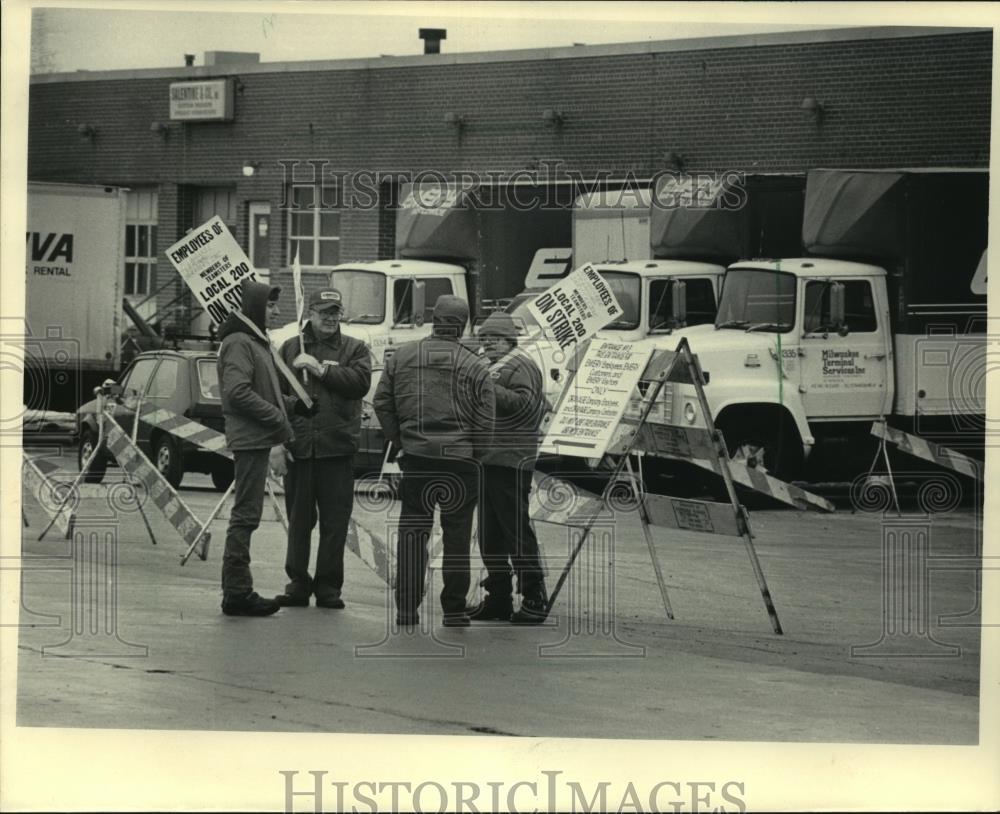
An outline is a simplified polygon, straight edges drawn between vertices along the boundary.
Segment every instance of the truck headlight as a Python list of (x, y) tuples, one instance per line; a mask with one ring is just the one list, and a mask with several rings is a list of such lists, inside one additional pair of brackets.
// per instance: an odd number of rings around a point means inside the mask
[(689, 424), (694, 424), (696, 417), (696, 410), (694, 404), (690, 402), (686, 402), (683, 409), (683, 414), (685, 421)]

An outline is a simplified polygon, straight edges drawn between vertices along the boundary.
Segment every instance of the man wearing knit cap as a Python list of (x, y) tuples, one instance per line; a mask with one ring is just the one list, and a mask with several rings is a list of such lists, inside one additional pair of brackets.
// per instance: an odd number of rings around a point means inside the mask
[[(541, 624), (546, 618), (547, 597), (538, 544), (529, 518), (529, 494), (538, 448), (538, 430), (546, 409), (543, 376), (537, 365), (525, 353), (517, 351), (517, 332), (511, 315), (495, 311), (483, 324), (479, 336), (490, 363), (496, 402), (496, 418), (493, 445), (483, 460), (483, 500), (480, 507), (480, 548), (487, 575), (482, 584), (487, 594), (479, 606), (469, 610), (472, 620), (509, 620), (515, 624)], [(512, 578), (515, 573), (522, 600), (520, 609), (513, 613)]]
[(438, 299), (433, 310), (433, 334), (428, 338), (402, 345), (388, 361), (374, 397), (375, 412), (386, 437), (404, 455), (399, 460), (402, 476), (400, 487), (402, 506), (399, 524), (395, 594), (398, 624), (403, 627), (417, 625), (428, 559), (428, 546), (435, 506), (439, 507), (443, 541), (443, 586), (440, 597), (446, 626), (467, 626), (466, 597), (470, 583), (470, 548), (473, 517), (480, 491), (479, 462), (490, 446), (495, 415), (493, 386), (485, 362), (459, 342), (470, 316), (465, 300), (446, 294)]

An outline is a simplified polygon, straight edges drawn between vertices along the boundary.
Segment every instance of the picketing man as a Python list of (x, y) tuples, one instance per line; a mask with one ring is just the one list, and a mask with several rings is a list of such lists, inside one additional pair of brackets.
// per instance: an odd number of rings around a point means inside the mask
[[(495, 393), (496, 417), (492, 446), (483, 459), (483, 496), (479, 509), (480, 551), (488, 575), (481, 584), (486, 590), (485, 599), (468, 613), (473, 620), (509, 620), (515, 624), (540, 624), (546, 619), (547, 597), (538, 543), (529, 516), (529, 496), (539, 443), (539, 428), (548, 406), (544, 393), (543, 375), (533, 360), (517, 349), (517, 331), (512, 316), (496, 311), (485, 320), (478, 334), (490, 364), (490, 373)], [(513, 578), (515, 574), (522, 601), (518, 612), (513, 611)]]
[(280, 476), (285, 472), (285, 444), (293, 435), (266, 332), (268, 327), (277, 327), (280, 319), (279, 288), (252, 281), (242, 283), (241, 311), (230, 313), (218, 331), (221, 342), (217, 364), (227, 444), (234, 457), (234, 500), (226, 535), (222, 568), (223, 614), (235, 616), (266, 616), (278, 611), (280, 606), (275, 600), (262, 598), (253, 590), (250, 550), (251, 536), (260, 524), (269, 469)]
[(494, 390), (485, 361), (459, 342), (470, 317), (467, 303), (457, 296), (441, 295), (434, 306), (432, 336), (402, 345), (388, 361), (374, 396), (374, 409), (387, 439), (404, 454), (398, 459), (402, 474), (400, 486), (402, 504), (399, 525), (395, 595), (398, 625), (409, 628), (419, 622), (418, 609), (422, 602), (434, 508), (439, 506), (443, 540), (443, 587), (440, 595), (444, 626), (468, 626), (470, 621), (466, 611), (466, 596), (471, 582), (470, 557), (472, 525), (480, 488), (480, 460), (491, 444), (495, 413)]
[[(344, 551), (354, 499), (353, 458), (360, 444), (362, 401), (371, 384), (370, 351), (364, 342), (343, 334), (339, 326), (345, 303), (339, 289), (327, 288), (313, 293), (309, 300), (309, 318), (298, 336), (290, 338), (280, 347), (282, 360), (297, 371), (306, 371), (306, 389), (314, 403), (310, 410), (291, 393), (291, 388), (284, 383), (285, 396), (290, 399), (294, 437), (287, 445), (291, 455), (285, 480), (286, 506), (289, 518), (285, 569), (288, 580), (284, 593), (276, 598), (281, 606), (307, 607), (313, 594), (318, 607), (340, 609), (346, 607), (342, 597), (344, 574)], [(309, 572), (312, 531), (319, 517), (319, 540), (313, 576)]]

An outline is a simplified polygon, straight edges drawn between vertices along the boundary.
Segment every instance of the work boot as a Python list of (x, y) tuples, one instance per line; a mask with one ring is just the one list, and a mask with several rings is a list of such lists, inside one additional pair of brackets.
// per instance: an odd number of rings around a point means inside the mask
[(445, 612), (442, 623), (444, 627), (465, 627), (470, 625), (470, 616), (463, 612), (450, 614)]
[(286, 593), (275, 596), (275, 602), (281, 607), (308, 607), (310, 602), (310, 598), (308, 594), (300, 595)]
[(224, 596), (221, 607), (224, 614), (231, 616), (266, 616), (277, 612), (280, 608), (279, 603), (273, 600), (261, 598), (256, 592), (251, 591), (241, 596)]
[(484, 600), (475, 606), (468, 608), (466, 612), (472, 621), (509, 621), (513, 612), (513, 602), (510, 594), (502, 595), (497, 595), (487, 592)]
[(522, 599), (521, 606), (517, 612), (513, 614), (510, 618), (511, 623), (517, 625), (536, 625), (544, 623), (547, 616), (547, 600), (539, 598), (528, 598), (526, 597)]

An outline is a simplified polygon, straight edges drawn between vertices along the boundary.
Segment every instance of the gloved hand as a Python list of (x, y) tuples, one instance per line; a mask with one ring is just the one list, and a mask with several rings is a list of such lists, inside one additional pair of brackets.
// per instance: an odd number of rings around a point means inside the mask
[(279, 445), (272, 448), (269, 455), (269, 469), (272, 475), (278, 478), (283, 478), (287, 471), (287, 451), (284, 446)]
[(318, 411), (318, 404), (314, 401), (311, 407), (306, 405), (306, 403), (300, 399), (297, 399), (294, 404), (293, 411), (296, 415), (306, 418), (312, 418)]
[(300, 353), (291, 363), (296, 370), (300, 370), (304, 368), (317, 377), (323, 376), (323, 368), (319, 361), (313, 355), (306, 353)]

